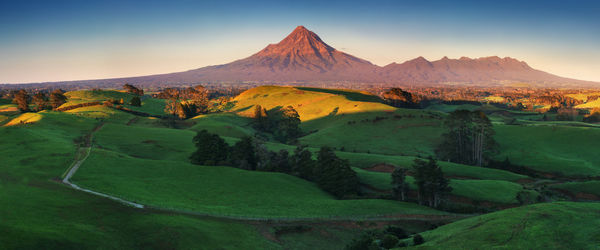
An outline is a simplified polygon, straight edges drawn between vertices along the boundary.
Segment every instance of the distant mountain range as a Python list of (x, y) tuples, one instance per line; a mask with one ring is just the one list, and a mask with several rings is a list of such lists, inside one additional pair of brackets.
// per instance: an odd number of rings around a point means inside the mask
[(501, 58), (495, 56), (473, 59), (465, 57), (458, 59), (449, 59), (445, 57), (436, 61), (429, 61), (421, 57), (400, 64), (394, 63), (381, 67), (364, 60), (337, 50), (321, 40), (318, 35), (302, 26), (298, 27), (278, 44), (271, 44), (252, 56), (226, 64), (206, 67), (182, 72), (138, 77), (80, 81), (73, 81), (83, 84), (114, 83), (153, 84), (176, 84), (213, 82), (227, 82), (285, 83), (335, 82), (380, 83), (392, 85), (426, 85), (457, 84), (481, 86), (497, 86), (515, 83), (525, 83), (532, 86), (555, 87), (571, 87), (600, 86), (600, 83), (564, 78), (531, 68), (527, 63), (509, 57)]

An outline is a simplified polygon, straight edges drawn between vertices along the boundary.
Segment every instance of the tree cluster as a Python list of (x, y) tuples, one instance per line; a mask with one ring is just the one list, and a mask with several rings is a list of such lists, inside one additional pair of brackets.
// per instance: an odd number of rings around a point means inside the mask
[(382, 96), (386, 103), (390, 105), (395, 107), (408, 108), (419, 108), (421, 99), (420, 97), (409, 92), (405, 91), (400, 88), (393, 88), (386, 92)]
[(452, 188), (449, 185), (450, 180), (446, 178), (435, 160), (430, 158), (427, 162), (418, 158), (414, 160), (413, 168), (415, 181), (417, 187), (419, 204), (423, 205), (424, 204), (436, 208), (441, 204), (447, 194), (451, 192)]
[(41, 91), (31, 96), (26, 90), (22, 89), (14, 94), (13, 103), (17, 104), (17, 108), (22, 112), (30, 111), (29, 105), (33, 104), (35, 107), (34, 111), (39, 111), (43, 110), (56, 109), (67, 101), (67, 97), (65, 96), (63, 91), (58, 89), (51, 92), (49, 96), (44, 92)]
[(346, 250), (368, 250), (372, 249), (376, 250), (385, 249), (390, 249), (400, 247), (406, 247), (406, 243), (400, 242), (401, 239), (405, 239), (409, 237), (407, 232), (403, 229), (399, 227), (395, 226), (389, 226), (384, 229), (375, 229), (367, 231), (354, 240), (345, 247)]
[(208, 112), (209, 105), (208, 90), (200, 85), (183, 89), (171, 88), (167, 88), (157, 95), (160, 98), (167, 99), (165, 110), (165, 113), (172, 115), (180, 119), (186, 119), (200, 114), (204, 114)]
[(143, 89), (138, 88), (130, 84), (124, 84), (123, 87), (127, 92), (135, 95), (140, 96), (144, 95), (144, 93)]
[(298, 147), (291, 156), (285, 149), (277, 152), (268, 150), (264, 145), (257, 142), (251, 137), (245, 137), (230, 147), (220, 136), (202, 130), (192, 139), (196, 146), (196, 150), (190, 157), (191, 163), (202, 165), (226, 165), (248, 170), (279, 172), (296, 176), (317, 183), (321, 189), (330, 193), (338, 198), (358, 194), (358, 178), (355, 172), (351, 169), (347, 160), (343, 160), (337, 157), (332, 149), (325, 147), (321, 148), (317, 157), (317, 161), (313, 160), (312, 153), (306, 148)]
[(449, 114), (443, 125), (449, 130), (442, 136), (442, 143), (437, 147), (436, 152), (440, 159), (447, 160), (458, 163), (481, 166), (486, 163), (491, 153), (493, 153), (496, 147), (496, 143), (493, 137), (495, 132), (490, 121), (484, 113), (480, 111), (457, 110)]
[(301, 122), (299, 114), (291, 105), (280, 109), (276, 109), (268, 111), (260, 105), (255, 105), (253, 117), (255, 121), (254, 127), (261, 132), (272, 133), (277, 140), (286, 143), (293, 143), (301, 134), (301, 130), (299, 126)]

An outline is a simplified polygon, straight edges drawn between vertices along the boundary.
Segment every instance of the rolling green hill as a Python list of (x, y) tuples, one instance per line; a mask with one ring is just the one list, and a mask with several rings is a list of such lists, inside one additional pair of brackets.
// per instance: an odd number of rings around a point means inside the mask
[(596, 249), (600, 244), (600, 228), (596, 225), (600, 224), (600, 219), (597, 215), (600, 211), (600, 203), (586, 203), (560, 202), (531, 205), (504, 210), (474, 217), (451, 223), (421, 234), (426, 242), (416, 248), (431, 249), (489, 249), (493, 248), (512, 249)]

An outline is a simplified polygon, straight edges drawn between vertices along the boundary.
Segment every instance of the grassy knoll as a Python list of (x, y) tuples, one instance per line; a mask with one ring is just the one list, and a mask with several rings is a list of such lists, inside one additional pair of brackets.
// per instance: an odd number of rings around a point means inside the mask
[(383, 200), (337, 200), (321, 190), (313, 183), (285, 174), (266, 172), (249, 171), (228, 167), (192, 165), (183, 161), (150, 160), (132, 157), (107, 150), (95, 149), (73, 178), (73, 182), (79, 185), (127, 199), (159, 207), (187, 210), (204, 214), (241, 217), (273, 218), (277, 217), (290, 218), (332, 217), (365, 217), (386, 214), (444, 214), (441, 212), (414, 204)]
[(23, 124), (28, 124), (37, 122), (41, 120), (43, 116), (37, 113), (24, 113), (6, 123), (5, 126), (11, 126)]
[(107, 124), (95, 134), (95, 142), (97, 146), (117, 152), (121, 152), (134, 157), (159, 160), (164, 160), (187, 161), (189, 157), (194, 150), (192, 139), (195, 135), (194, 131), (163, 128), (136, 127), (117, 124)]
[[(518, 193), (524, 190), (521, 185), (511, 182), (499, 180), (473, 180), (451, 179), (450, 185), (453, 189), (451, 193), (453, 195), (464, 197), (477, 201), (487, 201), (496, 203), (511, 204), (519, 203), (516, 198)], [(381, 190), (392, 190), (391, 177), (389, 173), (374, 172), (360, 169), (355, 169), (361, 182)], [(412, 190), (416, 190), (416, 186), (414, 183), (414, 178), (411, 176), (407, 176), (406, 179)]]
[[(298, 112), (302, 121), (310, 120), (338, 114), (345, 114), (362, 112), (383, 111), (392, 111), (396, 108), (377, 102), (372, 102), (375, 96), (365, 94), (354, 91), (319, 89), (308, 88), (300, 89), (291, 87), (269, 86), (263, 86), (248, 90), (242, 93), (233, 100), (237, 103), (232, 110), (242, 115), (249, 116), (253, 114), (253, 109), (254, 105), (260, 105), (270, 110), (278, 107), (282, 107), (290, 105), (294, 107)], [(355, 101), (355, 98), (367, 101)], [(363, 97), (368, 96), (368, 98)]]
[(87, 107), (83, 107), (69, 110), (64, 113), (68, 113), (83, 117), (90, 118), (98, 120), (106, 120), (107, 122), (114, 123), (125, 124), (136, 116), (115, 109), (103, 106), (91, 106)]
[(74, 141), (96, 125), (97, 120), (56, 112), (42, 112), (40, 121), (33, 124), (5, 127), (0, 127), (0, 151), (2, 155), (0, 162), (0, 201), (0, 214), (2, 214), (0, 221), (0, 246), (7, 249), (104, 249), (161, 248), (250, 249), (267, 249), (277, 247), (263, 238), (251, 226), (239, 223), (166, 214), (146, 212), (127, 207), (109, 200), (71, 189), (53, 180), (62, 174), (72, 162), (76, 149)]
[(210, 132), (217, 134), (221, 136), (241, 138), (241, 137), (254, 135), (256, 132), (252, 127), (252, 119), (246, 117), (240, 116), (234, 113), (216, 113), (218, 114), (201, 115), (193, 118), (195, 125), (189, 129), (197, 131), (205, 129)]
[(494, 127), (496, 134), (496, 139), (500, 145), (499, 154), (494, 158), (502, 160), (508, 157), (513, 163), (529, 167), (538, 171), (552, 173), (556, 173), (568, 176), (600, 176), (600, 158), (596, 157), (597, 145), (597, 141), (593, 138), (600, 138), (600, 129), (594, 128), (578, 127), (556, 126), (520, 126), (498, 125)]
[(426, 249), (432, 248), (445, 249), (489, 249), (493, 248), (514, 249), (594, 249), (600, 245), (600, 219), (597, 215), (600, 211), (600, 203), (583, 203), (559, 202), (538, 204), (504, 210), (466, 219), (451, 223), (421, 234), (425, 239), (425, 243), (418, 247)]

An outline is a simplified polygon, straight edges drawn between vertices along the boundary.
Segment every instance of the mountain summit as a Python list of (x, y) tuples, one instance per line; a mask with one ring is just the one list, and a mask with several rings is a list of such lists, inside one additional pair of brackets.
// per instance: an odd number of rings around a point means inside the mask
[(334, 81), (338, 80), (365, 81), (372, 81), (378, 67), (365, 60), (360, 59), (337, 50), (325, 43), (318, 35), (303, 26), (299, 26), (291, 33), (277, 44), (271, 44), (257, 53), (247, 58), (223, 65), (209, 67), (188, 71), (209, 80), (252, 81), (321, 81), (325, 80)]

